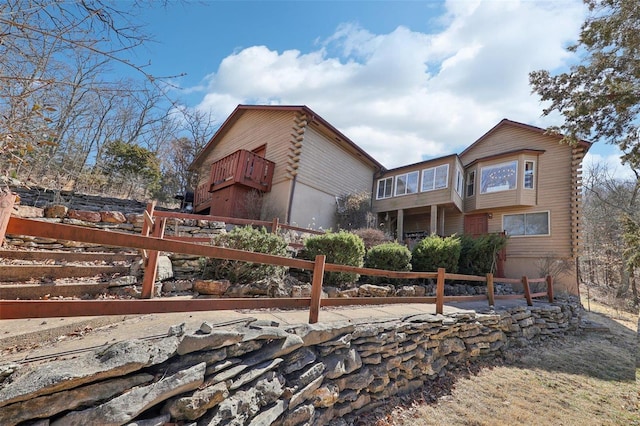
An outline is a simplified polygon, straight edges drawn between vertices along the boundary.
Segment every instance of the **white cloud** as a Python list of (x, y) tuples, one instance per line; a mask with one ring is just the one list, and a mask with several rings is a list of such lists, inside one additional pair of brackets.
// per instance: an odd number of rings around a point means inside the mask
[(297, 50), (275, 51), (266, 46), (254, 46), (232, 53), (221, 62), (217, 71), (206, 78), (207, 92), (197, 108), (212, 110), (222, 122), (238, 103), (306, 104), (389, 168), (459, 151), (474, 141), (504, 117), (543, 127), (551, 123), (540, 118), (542, 108), (528, 83), (528, 72), (538, 69), (554, 69), (564, 66), (569, 57), (563, 47), (575, 40), (585, 15), (581, 0), (543, 1), (451, 1), (446, 3), (447, 13), (438, 20), (443, 30), (433, 34), (416, 32), (402, 26), (387, 34), (375, 34), (355, 24), (344, 24), (319, 44), (318, 50), (305, 53)]

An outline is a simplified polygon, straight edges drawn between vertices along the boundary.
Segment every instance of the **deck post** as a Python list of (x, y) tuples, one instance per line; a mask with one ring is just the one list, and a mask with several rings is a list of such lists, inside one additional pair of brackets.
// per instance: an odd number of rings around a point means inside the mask
[[(153, 297), (155, 280), (157, 275), (157, 262), (159, 254), (158, 250), (149, 250), (147, 259), (145, 260), (144, 277), (143, 275), (142, 292), (141, 297), (145, 299), (149, 299)], [(152, 236), (161, 239), (163, 238), (166, 224), (166, 218), (157, 218), (154, 224)]]
[(279, 219), (278, 217), (274, 217), (272, 221), (271, 229), (271, 233), (273, 234), (277, 234), (279, 226)]
[(487, 273), (486, 275), (487, 291), (487, 296), (489, 304), (489, 306), (493, 308), (495, 306), (493, 274), (491, 273)]
[(554, 300), (553, 282), (553, 278), (551, 275), (547, 275), (546, 277), (547, 289), (548, 300), (551, 304)]
[(2, 246), (4, 239), (7, 227), (12, 213), (14, 204), (17, 195), (9, 191), (0, 190), (0, 246)]
[(323, 278), (326, 259), (326, 255), (316, 255), (313, 273), (309, 317), (309, 323), (314, 324), (318, 322), (319, 313), (323, 282)]
[(438, 268), (437, 273), (436, 299), (436, 314), (443, 314), (444, 300), (444, 291), (445, 275), (446, 271), (445, 268)]
[(532, 306), (532, 301), (529, 283), (527, 276), (523, 276), (521, 280), (523, 285), (524, 291), (524, 295), (528, 306)]

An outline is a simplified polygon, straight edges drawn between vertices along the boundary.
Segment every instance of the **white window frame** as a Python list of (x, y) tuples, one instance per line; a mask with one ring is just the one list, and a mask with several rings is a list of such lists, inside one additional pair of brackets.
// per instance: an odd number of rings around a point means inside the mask
[[(540, 211), (521, 213), (503, 214), (502, 219), (502, 228), (509, 237), (517, 238), (524, 237), (543, 237), (551, 235), (551, 231), (550, 210)], [(547, 234), (526, 234), (526, 219), (527, 215), (532, 215), (535, 214), (547, 214)], [(505, 218), (511, 216), (523, 216), (524, 222), (524, 234), (515, 234), (511, 233), (506, 229), (505, 224)]]
[[(524, 162), (523, 181), (523, 188), (526, 189), (535, 189), (535, 180), (536, 162), (532, 160), (525, 160)], [(531, 177), (530, 180), (530, 186), (527, 186), (527, 180), (528, 172)], [(527, 164), (531, 164), (531, 170), (527, 170)]]
[(457, 166), (456, 169), (456, 183), (455, 190), (457, 194), (461, 197), (463, 196), (465, 186), (464, 185), (464, 176), (459, 166)]
[[(468, 172), (467, 173), (467, 178), (465, 188), (465, 196), (467, 197), (471, 197), (475, 196), (476, 176), (477, 175), (476, 170), (472, 170)], [(468, 190), (470, 189), (471, 191)]]
[[(382, 199), (391, 198), (393, 195), (393, 184), (394, 186), (393, 175), (392, 177), (382, 178), (384, 179), (379, 179), (378, 182), (376, 194), (376, 199)], [(381, 184), (385, 185), (382, 198), (379, 196), (380, 192), (380, 188)], [(387, 197), (386, 192), (387, 186), (386, 181), (390, 181), (389, 186), (389, 194)]]
[[(441, 165), (425, 169), (422, 170), (422, 179), (420, 187), (420, 191), (423, 192), (433, 191), (435, 190), (444, 189), (448, 187), (448, 180), (449, 164), (443, 164)], [(444, 182), (444, 186), (436, 186), (436, 182), (438, 173), (438, 169), (443, 169), (441, 168), (445, 168), (446, 170)], [(425, 174), (433, 170), (433, 177), (430, 181), (430, 186), (428, 187), (426, 186), (427, 180)]]
[[(395, 176), (395, 184), (394, 195), (399, 196), (417, 193), (419, 188), (419, 171), (413, 171), (409, 172)], [(415, 175), (415, 191), (409, 191), (410, 187), (408, 183), (410, 175)], [(398, 190), (399, 183), (403, 180), (404, 178), (405, 189), (401, 194)]]
[[(516, 160), (509, 161), (495, 164), (485, 166), (480, 168), (480, 194), (488, 194), (505, 191), (517, 189), (518, 173), (518, 161)], [(513, 181), (513, 188), (509, 187), (505, 188), (498, 186), (491, 188), (499, 188), (497, 189), (487, 190), (483, 190), (483, 183), (485, 180), (484, 176), (485, 172), (489, 174), (489, 170), (494, 169), (498, 169), (503, 168), (512, 167), (515, 166)], [(509, 185), (509, 183), (506, 184)]]

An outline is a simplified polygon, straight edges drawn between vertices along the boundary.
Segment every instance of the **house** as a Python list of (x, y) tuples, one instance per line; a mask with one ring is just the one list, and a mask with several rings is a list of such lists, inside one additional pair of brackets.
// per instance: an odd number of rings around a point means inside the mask
[[(536, 127), (504, 119), (462, 152), (388, 170), (325, 120), (305, 106), (269, 106), (239, 105), (218, 130), (192, 164), (191, 169), (199, 172), (199, 182), (195, 192), (194, 208), (196, 212), (224, 216), (274, 218), (298, 226), (325, 229), (334, 228), (337, 196), (365, 192), (372, 193), (372, 208), (381, 227), (398, 240), (411, 246), (426, 235), (506, 233), (510, 239), (498, 262), (498, 276), (541, 276), (541, 271), (562, 263), (574, 262), (580, 249), (581, 162), (591, 144), (583, 141), (574, 146), (558, 143), (561, 138)], [(578, 294), (574, 267), (558, 279), (559, 288)]]
[[(585, 141), (573, 146), (559, 143), (560, 136), (547, 134), (543, 129), (504, 119), (461, 153), (420, 162), (385, 171), (376, 181), (372, 207), (384, 227), (398, 239), (410, 245), (419, 238), (434, 233), (443, 236), (462, 233), (475, 235), (504, 232), (510, 237), (499, 273), (509, 277), (536, 276), (555, 262), (575, 262), (580, 247), (581, 161), (591, 145)], [(569, 272), (558, 278), (558, 284), (562, 289), (578, 294), (574, 266)]]
[(194, 212), (212, 215), (270, 219), (276, 217), (289, 224), (318, 229), (334, 228), (337, 196), (372, 191), (374, 176), (384, 167), (325, 120), (306, 106), (271, 106), (239, 105), (230, 115), (195, 159), (190, 169), (198, 172), (199, 179), (194, 198)]

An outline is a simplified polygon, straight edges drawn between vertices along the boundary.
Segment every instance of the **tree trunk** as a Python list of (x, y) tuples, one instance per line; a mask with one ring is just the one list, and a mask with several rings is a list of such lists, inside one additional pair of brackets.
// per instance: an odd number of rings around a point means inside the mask
[(635, 276), (634, 269), (632, 268), (629, 273), (629, 280), (632, 291), (633, 296), (633, 300), (634, 306), (639, 306), (640, 304), (640, 299), (638, 293)]

